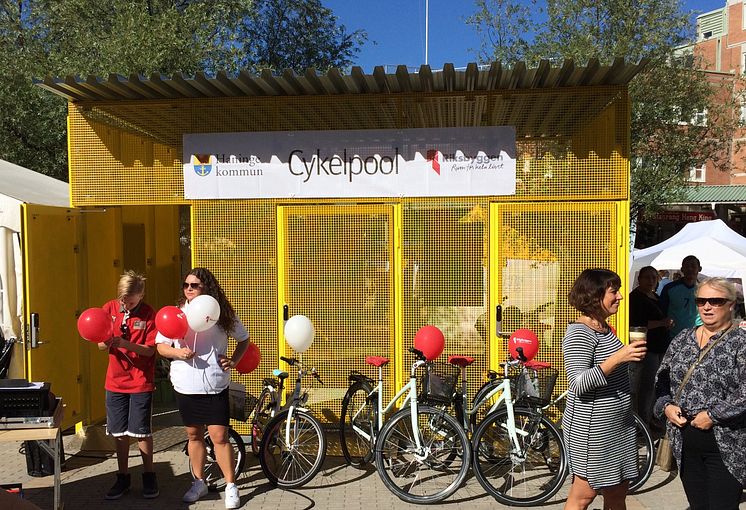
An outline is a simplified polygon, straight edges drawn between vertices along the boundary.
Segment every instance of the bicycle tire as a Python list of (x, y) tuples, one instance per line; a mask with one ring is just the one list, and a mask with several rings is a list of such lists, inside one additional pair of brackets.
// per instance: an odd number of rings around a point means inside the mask
[(259, 458), (261, 467), (265, 475), (273, 485), (283, 488), (294, 488), (301, 487), (313, 478), (321, 468), (326, 454), (326, 439), (320, 422), (308, 412), (295, 409), (291, 420), (289, 444), (285, 443), (285, 425), (289, 417), (289, 410), (283, 410), (270, 420), (265, 429), (260, 448)]
[(259, 453), (259, 448), (263, 432), (267, 424), (272, 417), (275, 406), (274, 396), (272, 391), (265, 387), (260, 394), (251, 419), (251, 443), (252, 453), (257, 457)]
[[(375, 433), (377, 421), (377, 395), (371, 395), (372, 388), (369, 383), (362, 381), (356, 381), (348, 389), (343, 399), (342, 404), (339, 431), (340, 446), (344, 457), (347, 463), (355, 467), (361, 468), (370, 463), (374, 455)], [(370, 436), (370, 440), (356, 433), (353, 423), (358, 428), (365, 430)]]
[(643, 486), (649, 478), (653, 470), (654, 462), (654, 448), (652, 438), (647, 427), (638, 415), (634, 414), (636, 429), (639, 474), (638, 477), (630, 481), (629, 492), (634, 492)]
[(411, 419), (411, 408), (407, 407), (396, 412), (387, 422), (381, 431), (375, 447), (376, 468), (382, 480), (388, 489), (403, 501), (418, 504), (436, 503), (445, 499), (454, 493), (463, 483), (468, 473), (471, 459), (471, 449), (466, 433), (453, 416), (442, 410), (427, 406), (420, 406), (418, 410), (418, 433), (421, 437), (421, 443), (426, 449), (425, 457), (417, 455)]
[(473, 469), (481, 486), (499, 502), (511, 506), (525, 507), (540, 504), (551, 498), (561, 487), (567, 475), (567, 455), (561, 434), (552, 422), (533, 409), (514, 409), (514, 422), (519, 433), (518, 438), (521, 448), (520, 455), (511, 455), (512, 444), (507, 431), (508, 413), (506, 408), (500, 408), (482, 421), (475, 432), (472, 445), (473, 451)]
[[(226, 483), (225, 479), (215, 457), (214, 444), (206, 429), (204, 439), (207, 452), (205, 464), (203, 471), (204, 481), (210, 489), (220, 490), (225, 487)], [(245, 444), (240, 434), (232, 428), (228, 427), (229, 442), (233, 446), (234, 454), (234, 475), (237, 480), (243, 470), (245, 462)], [(192, 477), (196, 479), (192, 463), (190, 457), (189, 462), (189, 466)]]

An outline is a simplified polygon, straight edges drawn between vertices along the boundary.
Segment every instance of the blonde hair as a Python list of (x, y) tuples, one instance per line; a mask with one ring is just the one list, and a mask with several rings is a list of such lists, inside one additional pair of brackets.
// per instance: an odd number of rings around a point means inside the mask
[(735, 302), (737, 298), (737, 291), (735, 285), (731, 282), (724, 278), (716, 277), (710, 277), (700, 282), (697, 286), (695, 296), (703, 286), (707, 286), (724, 293), (729, 301)]
[(117, 289), (118, 291), (118, 299), (122, 299), (127, 296), (134, 296), (144, 294), (146, 278), (141, 274), (133, 270), (128, 270), (122, 274), (119, 280)]

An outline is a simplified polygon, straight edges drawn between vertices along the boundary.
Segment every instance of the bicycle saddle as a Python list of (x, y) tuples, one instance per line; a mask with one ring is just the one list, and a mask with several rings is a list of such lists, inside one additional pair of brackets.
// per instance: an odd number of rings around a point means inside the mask
[(466, 356), (452, 355), (447, 358), (449, 363), (462, 368), (466, 367), (472, 364), (475, 360), (475, 358)]
[(273, 372), (272, 372), (275, 377), (277, 377), (281, 379), (285, 379), (290, 375), (286, 372), (278, 369), (274, 369)]
[(389, 363), (389, 359), (384, 357), (374, 356), (368, 356), (365, 358), (365, 362), (376, 367), (381, 367)]

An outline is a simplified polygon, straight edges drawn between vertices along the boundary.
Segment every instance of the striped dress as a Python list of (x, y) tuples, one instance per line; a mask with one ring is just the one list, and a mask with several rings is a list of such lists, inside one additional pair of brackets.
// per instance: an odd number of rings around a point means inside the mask
[(562, 419), (564, 437), (569, 457), (570, 472), (587, 480), (592, 488), (597, 489), (617, 485), (638, 475), (635, 426), (632, 411), (627, 363), (619, 366), (607, 377), (598, 366), (623, 346), (613, 332), (599, 333), (581, 323), (570, 323), (562, 343), (563, 354), (569, 389), (566, 409)]

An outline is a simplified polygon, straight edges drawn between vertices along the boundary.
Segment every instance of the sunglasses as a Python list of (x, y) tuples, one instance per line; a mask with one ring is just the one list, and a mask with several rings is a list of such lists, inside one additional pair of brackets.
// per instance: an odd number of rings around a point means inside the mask
[(724, 305), (730, 301), (729, 299), (720, 297), (711, 297), (707, 298), (703, 297), (696, 297), (695, 302), (698, 307), (701, 307), (708, 303), (712, 306), (716, 307), (720, 307)]
[(122, 334), (122, 338), (123, 338), (127, 339), (129, 334), (129, 328), (126, 322), (122, 322), (120, 326), (120, 330)]
[(194, 290), (200, 289), (203, 285), (200, 283), (194, 283), (184, 282), (182, 286), (183, 290), (185, 290), (188, 288), (190, 288)]

